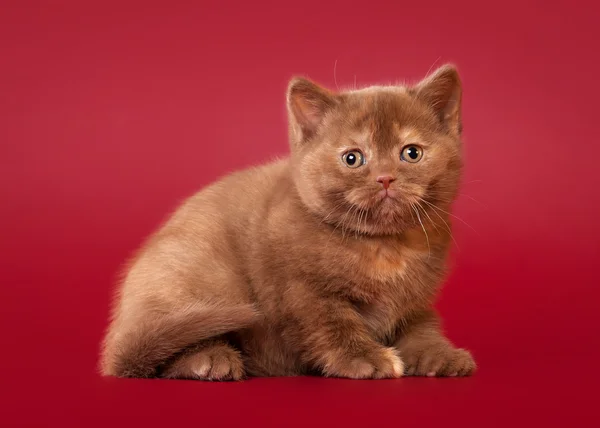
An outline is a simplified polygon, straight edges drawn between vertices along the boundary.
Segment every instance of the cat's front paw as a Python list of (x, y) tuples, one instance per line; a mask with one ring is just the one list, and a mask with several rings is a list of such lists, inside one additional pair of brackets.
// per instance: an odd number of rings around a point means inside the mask
[(336, 377), (341, 377), (355, 379), (371, 379), (398, 378), (402, 376), (404, 371), (404, 365), (394, 348), (382, 348), (384, 347), (366, 352), (364, 356), (335, 358), (326, 364), (323, 370), (325, 376)]
[(463, 349), (458, 349), (446, 344), (437, 344), (422, 347), (421, 349), (412, 349), (408, 352), (402, 352), (402, 357), (405, 362), (405, 374), (411, 376), (468, 376), (472, 374), (476, 371), (476, 364), (473, 358), (469, 352)]

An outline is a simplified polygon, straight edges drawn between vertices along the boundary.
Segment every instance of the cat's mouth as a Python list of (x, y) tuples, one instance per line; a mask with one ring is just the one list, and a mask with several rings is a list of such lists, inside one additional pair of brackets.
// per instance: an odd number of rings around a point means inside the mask
[(383, 201), (389, 199), (394, 199), (398, 196), (398, 192), (392, 189), (381, 189), (377, 194), (377, 195), (381, 201)]

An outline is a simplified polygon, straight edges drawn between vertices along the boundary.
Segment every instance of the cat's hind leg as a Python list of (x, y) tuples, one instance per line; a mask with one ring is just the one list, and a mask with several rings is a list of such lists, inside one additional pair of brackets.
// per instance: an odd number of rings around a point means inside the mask
[(228, 227), (212, 197), (215, 193), (208, 192), (193, 197), (177, 211), (164, 227), (151, 237), (136, 255), (127, 268), (115, 302), (110, 325), (104, 343), (102, 354), (101, 369), (103, 374), (121, 377), (156, 377), (175, 357), (206, 340), (212, 339), (250, 327), (259, 319), (246, 278), (240, 273), (239, 258), (228, 236)]
[(187, 351), (177, 358), (162, 371), (161, 377), (176, 379), (194, 379), (215, 381), (238, 380), (244, 378), (245, 372), (242, 357), (239, 351), (223, 340), (211, 339), (213, 340), (207, 340)]
[[(120, 377), (157, 377), (162, 366), (177, 355), (209, 339), (247, 327), (257, 319), (257, 313), (251, 305), (209, 305), (199, 303), (183, 308), (175, 308), (169, 313), (145, 313), (135, 322), (123, 322), (118, 320), (112, 324), (106, 339), (102, 359), (102, 374)], [(227, 356), (231, 377), (241, 377), (233, 352), (226, 352), (224, 344), (214, 343), (213, 349), (208, 353), (209, 347), (203, 348), (205, 356), (210, 357), (211, 365), (209, 376), (222, 377), (227, 375), (223, 356)], [(183, 359), (179, 365), (182, 374), (187, 372), (182, 367), (192, 364), (192, 360), (186, 363)]]

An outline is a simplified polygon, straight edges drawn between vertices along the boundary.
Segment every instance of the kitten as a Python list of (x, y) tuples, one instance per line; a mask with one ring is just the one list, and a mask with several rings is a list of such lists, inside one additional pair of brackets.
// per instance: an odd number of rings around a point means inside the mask
[(303, 78), (292, 79), (287, 92), (291, 154), (290, 158), (230, 175), (190, 197), (148, 241), (129, 266), (121, 287), (103, 348), (102, 373), (122, 377), (154, 377), (220, 380), (238, 380), (246, 376), (286, 376), (308, 374), (353, 378), (396, 378), (404, 375), (457, 376), (473, 374), (476, 366), (469, 352), (454, 347), (442, 333), (440, 323), (432, 305), (445, 274), (446, 260), (451, 238), (448, 213), (457, 192), (461, 168), (461, 83), (456, 69), (447, 64), (415, 86), (377, 86), (335, 93)]

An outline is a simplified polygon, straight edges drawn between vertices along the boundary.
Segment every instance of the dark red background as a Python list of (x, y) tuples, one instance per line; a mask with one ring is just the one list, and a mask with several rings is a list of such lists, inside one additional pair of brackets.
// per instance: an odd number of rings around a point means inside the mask
[[(172, 426), (184, 422), (199, 426), (379, 426), (409, 426), (418, 421), (446, 426), (505, 426), (509, 425), (578, 426), (595, 414), (599, 356), (598, 280), (600, 183), (597, 162), (600, 153), (599, 120), (598, 8), (592, 1), (414, 2), (306, 2), (158, 2), (4, 1), (0, 7), (0, 290), (1, 425), (117, 426), (121, 423)], [(463, 194), (454, 212), (473, 228), (456, 221), (456, 267), (439, 303), (451, 339), (473, 351), (481, 371), (471, 379), (402, 379), (394, 381), (355, 381), (312, 378), (258, 379), (236, 384), (105, 379), (96, 374), (97, 352), (107, 317), (110, 294), (120, 263), (181, 199), (225, 173), (287, 152), (284, 94), (287, 79), (298, 72), (331, 86), (349, 86), (418, 78), (447, 60), (458, 64), (464, 80), (464, 116), (467, 165)]]

